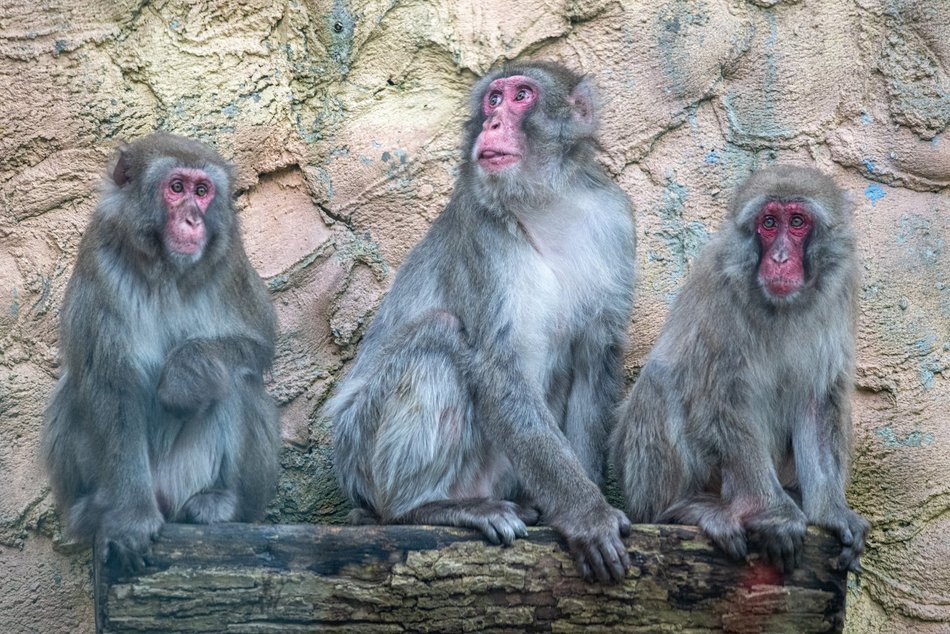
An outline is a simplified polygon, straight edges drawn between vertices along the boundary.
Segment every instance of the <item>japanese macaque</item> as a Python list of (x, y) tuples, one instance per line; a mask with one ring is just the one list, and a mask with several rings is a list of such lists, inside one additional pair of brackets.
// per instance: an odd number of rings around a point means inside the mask
[(869, 524), (848, 507), (845, 497), (850, 455), (854, 341), (859, 271), (849, 209), (843, 193), (830, 178), (811, 168), (780, 166), (757, 172), (739, 189), (727, 224), (702, 252), (674, 303), (662, 332), (624, 406), (610, 446), (632, 521), (696, 524), (732, 558), (745, 557), (749, 536), (779, 569), (791, 570), (799, 561), (808, 522), (834, 532), (843, 545), (839, 565), (857, 571)]
[(462, 167), (451, 199), (421, 242), (409, 253), (364, 337), (356, 361), (325, 410), (334, 422), (335, 464), (341, 486), (356, 507), (354, 518), (387, 523), (448, 525), (477, 528), (493, 543), (509, 544), (538, 519), (559, 531), (565, 538), (584, 578), (612, 582), (624, 577), (630, 561), (621, 537), (630, 530), (626, 516), (608, 504), (598, 488), (605, 473), (606, 444), (622, 392), (621, 361), (632, 301), (635, 236), (630, 202), (596, 161), (596, 106), (591, 81), (551, 63), (510, 64), (475, 85), (465, 135)]
[(275, 487), (278, 466), (279, 434), (276, 407), (264, 389), (262, 377), (274, 355), (275, 317), (267, 290), (246, 257), (233, 207), (231, 167), (214, 150), (198, 142), (167, 134), (153, 134), (121, 149), (104, 187), (103, 197), (82, 239), (61, 312), (61, 376), (46, 413), (43, 452), (55, 499), (68, 533), (81, 542), (94, 542), (101, 560), (129, 571), (143, 568), (150, 543), (166, 521), (203, 523), (258, 520)]

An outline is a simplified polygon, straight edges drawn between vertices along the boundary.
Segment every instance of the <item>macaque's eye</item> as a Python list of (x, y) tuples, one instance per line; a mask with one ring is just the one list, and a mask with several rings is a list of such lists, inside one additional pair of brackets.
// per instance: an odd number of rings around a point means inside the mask
[(171, 190), (176, 193), (182, 193), (184, 189), (183, 183), (179, 180), (175, 180), (171, 182), (170, 187)]
[(496, 107), (500, 105), (503, 99), (501, 94), (497, 92), (491, 94), (488, 98), (488, 105), (492, 107)]
[(790, 226), (794, 228), (800, 228), (805, 224), (805, 220), (803, 216), (796, 214), (791, 217), (790, 222)]
[(762, 221), (762, 226), (767, 229), (771, 229), (777, 227), (777, 222), (775, 216), (765, 216)]
[(208, 194), (209, 189), (207, 185), (203, 183), (201, 183), (196, 186), (195, 192), (198, 197), (203, 197)]
[(533, 96), (533, 92), (531, 88), (525, 87), (521, 87), (516, 94), (515, 101), (521, 101), (530, 100)]

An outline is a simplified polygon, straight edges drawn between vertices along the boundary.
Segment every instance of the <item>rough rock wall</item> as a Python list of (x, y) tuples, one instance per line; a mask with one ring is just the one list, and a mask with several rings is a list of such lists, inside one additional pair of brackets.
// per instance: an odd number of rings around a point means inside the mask
[(282, 408), (284, 472), (270, 521), (339, 521), (346, 509), (330, 475), (328, 430), (317, 410), (339, 375), (400, 262), (447, 200), (457, 163), (463, 105), (471, 82), (500, 59), (524, 56), (553, 59), (596, 74), (603, 103), (603, 161), (633, 199), (638, 215), (640, 280), (627, 364), (633, 376), (655, 338), (693, 257), (720, 223), (734, 186), (752, 169), (777, 161), (812, 162), (836, 176), (853, 198), (865, 270), (859, 335), (856, 446), (850, 498), (874, 525), (863, 576), (853, 582), (848, 621), (849, 632), (945, 632), (950, 622), (950, 431), (947, 408), (950, 397), (950, 138), (950, 4), (942, 0), (615, 0), (611, 1), (379, 0), (208, 1), (0, 0), (0, 615), (5, 631), (77, 632), (93, 629), (88, 553), (57, 549), (58, 526), (36, 454), (42, 413), (56, 374), (58, 312), (80, 235), (96, 202), (98, 182), (117, 143), (159, 128), (209, 141), (238, 166), (240, 212), (250, 257), (272, 291), (280, 320), (279, 356), (269, 386)]

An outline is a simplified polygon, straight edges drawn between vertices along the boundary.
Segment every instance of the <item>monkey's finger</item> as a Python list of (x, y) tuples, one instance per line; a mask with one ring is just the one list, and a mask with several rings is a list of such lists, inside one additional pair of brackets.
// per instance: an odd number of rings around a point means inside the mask
[(842, 525), (839, 530), (839, 539), (844, 546), (851, 546), (854, 542), (854, 536), (850, 529), (847, 525)]
[(622, 537), (627, 537), (631, 534), (632, 528), (632, 524), (630, 520), (625, 513), (619, 511), (617, 512), (618, 520), (618, 528), (620, 533)]
[(846, 566), (849, 571), (859, 574), (863, 572), (863, 570), (859, 556), (854, 556), (853, 553), (849, 553), (847, 557), (847, 561)]
[(714, 543), (732, 559), (737, 560), (743, 559), (748, 555), (745, 536), (739, 532), (731, 532), (720, 535), (710, 535)]
[(600, 548), (590, 545), (585, 545), (584, 549), (586, 558), (590, 566), (597, 581), (601, 583), (606, 583), (611, 581), (611, 573), (609, 572)]
[(491, 544), (496, 545), (501, 544), (501, 538), (489, 519), (484, 518), (477, 522), (477, 527)]
[(494, 527), (489, 526), (482, 530), (490, 543), (494, 545), (501, 545), (503, 540)]
[(520, 530), (526, 535), (526, 529), (522, 525), (519, 530), (520, 521), (515, 518), (511, 518), (504, 516), (500, 516), (491, 520), (492, 525), (496, 532), (499, 536), (503, 545), (510, 546), (514, 541)]
[(613, 581), (618, 583), (623, 581), (631, 564), (629, 555), (622, 541), (618, 539), (612, 539), (605, 558)]
[(590, 567), (581, 553), (577, 552), (574, 556), (575, 563), (583, 579), (588, 582), (593, 581), (593, 575)]
[(527, 527), (524, 523), (519, 521), (515, 524), (514, 528), (516, 536), (519, 537), (524, 538), (528, 537)]
[(790, 572), (794, 570), (796, 566), (796, 559), (797, 549), (791, 548), (784, 550), (782, 559), (783, 563), (783, 572)]

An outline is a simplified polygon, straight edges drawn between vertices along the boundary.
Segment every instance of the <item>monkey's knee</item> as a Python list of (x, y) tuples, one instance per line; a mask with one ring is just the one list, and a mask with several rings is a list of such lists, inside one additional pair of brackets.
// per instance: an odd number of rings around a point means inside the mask
[(427, 315), (435, 326), (443, 328), (449, 332), (456, 333), (460, 333), (464, 332), (464, 327), (460, 319), (454, 313), (443, 310), (433, 310)]

